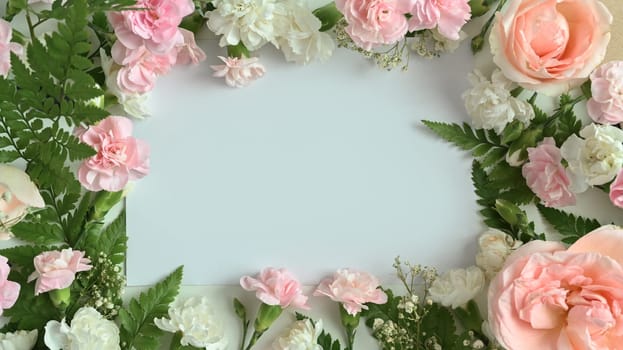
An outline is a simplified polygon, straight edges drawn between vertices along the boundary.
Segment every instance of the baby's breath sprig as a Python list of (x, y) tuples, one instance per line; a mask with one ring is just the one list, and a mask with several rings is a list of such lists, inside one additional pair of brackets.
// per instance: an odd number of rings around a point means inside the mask
[(362, 48), (357, 45), (348, 34), (345, 29), (348, 24), (345, 19), (341, 19), (336, 24), (334, 28), (336, 36), (337, 47), (344, 48), (360, 53), (365, 57), (371, 59), (381, 68), (390, 71), (400, 66), (403, 71), (408, 70), (409, 56), (409, 51), (407, 48), (407, 40), (405, 39), (399, 41), (390, 47), (385, 51), (369, 51)]

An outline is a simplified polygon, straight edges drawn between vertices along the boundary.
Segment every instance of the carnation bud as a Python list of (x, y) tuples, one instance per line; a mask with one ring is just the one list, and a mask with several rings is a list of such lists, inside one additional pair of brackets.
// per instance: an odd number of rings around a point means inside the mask
[(508, 223), (513, 226), (517, 226), (522, 223), (522, 216), (525, 215), (519, 207), (512, 203), (508, 201), (501, 199), (497, 199), (495, 205), (496, 210), (501, 217)]
[(254, 325), (255, 331), (257, 333), (262, 333), (266, 331), (282, 313), (282, 307), (278, 305), (270, 305), (263, 303), (260, 306)]
[(49, 292), (49, 296), (54, 306), (62, 310), (66, 309), (70, 302), (71, 296), (70, 287), (65, 287), (67, 288), (53, 290)]

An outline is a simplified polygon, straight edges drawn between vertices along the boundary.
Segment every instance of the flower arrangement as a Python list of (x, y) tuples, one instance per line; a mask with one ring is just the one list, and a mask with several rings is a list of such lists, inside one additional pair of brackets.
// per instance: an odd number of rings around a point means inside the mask
[[(231, 87), (244, 87), (267, 73), (253, 52), (269, 44), (282, 51), (286, 61), (304, 64), (327, 60), (336, 47), (354, 50), (386, 70), (405, 65), (411, 52), (428, 58), (453, 50), (466, 35), (461, 28), (474, 17), (490, 16), (472, 42), (475, 53), (489, 43), (495, 70), (489, 75), (476, 70), (468, 77), (473, 87), (462, 95), (472, 123), (462, 125), (423, 121), (432, 132), (473, 155), (472, 179), (487, 229), (479, 238), (475, 266), (443, 272), (395, 259), (394, 268), (404, 288), (402, 295), (380, 285), (377, 278), (364, 271), (341, 269), (319, 283), (312, 295), (328, 297), (337, 304), (344, 335), (333, 335), (323, 330), (323, 322), (298, 313), (289, 330), (274, 340), (273, 349), (356, 349), (355, 336), (362, 319), (381, 349), (616, 349), (622, 340), (623, 229), (558, 209), (576, 204), (576, 195), (592, 187), (605, 191), (614, 207), (623, 207), (623, 61), (602, 62), (609, 44), (612, 14), (600, 0), (338, 0), (313, 10), (293, 0), (7, 0), (5, 18), (0, 20), (0, 239), (19, 239), (26, 244), (0, 250), (0, 314), (7, 319), (0, 335), (1, 349), (158, 349), (164, 332), (172, 332), (170, 348), (251, 349), (287, 309), (309, 310), (308, 299), (296, 277), (287, 269), (265, 268), (256, 277), (244, 276), (239, 281), (244, 290), (254, 292), (259, 302), (253, 319), (242, 302), (234, 298), (233, 311), (241, 322), (243, 333), (238, 345), (225, 338), (218, 316), (206, 298), (176, 299), (182, 280), (182, 267), (136, 298), (123, 301), (126, 245), (125, 216), (114, 214), (130, 183), (149, 174), (149, 145), (132, 136), (132, 120), (117, 113), (139, 118), (147, 115), (144, 103), (159, 78), (177, 65), (199, 65), (207, 56), (195, 42), (195, 33), (205, 26), (217, 36), (227, 55), (220, 57), (224, 64), (210, 67)], [(563, 238), (537, 231), (524, 208), (535, 204), (540, 214)], [(549, 112), (540, 106), (541, 95), (557, 98), (557, 107)], [(583, 120), (575, 114), (584, 107), (590, 120)], [(485, 290), (487, 303), (475, 302)]]

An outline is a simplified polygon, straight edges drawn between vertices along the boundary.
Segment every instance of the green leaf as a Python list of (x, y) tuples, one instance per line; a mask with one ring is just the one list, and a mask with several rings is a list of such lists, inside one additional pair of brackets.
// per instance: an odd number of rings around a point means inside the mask
[(449, 348), (453, 345), (457, 336), (455, 335), (456, 331), (455, 321), (449, 309), (436, 303), (428, 309), (428, 313), (424, 317), (421, 324), (421, 330), (429, 337), (435, 335), (442, 349)]
[(602, 226), (597, 220), (574, 215), (554, 208), (549, 208), (539, 204), (537, 207), (540, 213), (548, 223), (549, 223), (561, 234), (566, 237), (564, 239), (565, 243), (572, 243), (586, 234)]
[(98, 235), (94, 234), (86, 238), (86, 246), (85, 248), (89, 256), (95, 256), (99, 253), (105, 253), (114, 264), (122, 264), (125, 260), (125, 254), (127, 250), (126, 219), (125, 212), (124, 211)]
[(464, 150), (472, 151), (472, 155), (479, 160), (484, 168), (492, 166), (504, 158), (509, 148), (502, 144), (499, 136), (492, 130), (486, 131), (483, 129), (473, 129), (466, 122), (462, 125), (456, 124), (452, 124), (423, 120), (422, 122), (436, 134), (445, 140)]
[(17, 238), (27, 242), (44, 245), (60, 243), (65, 241), (64, 233), (61, 227), (57, 224), (53, 222), (45, 223), (47, 222), (37, 222), (39, 223), (22, 221), (10, 229)]
[(17, 266), (21, 269), (25, 268), (28, 273), (34, 271), (34, 265), (33, 261), (34, 257), (45, 251), (52, 250), (50, 247), (42, 246), (24, 245), (0, 250), (0, 255), (1, 255), (7, 258), (11, 266)]
[(155, 350), (158, 346), (157, 338), (164, 333), (153, 324), (153, 319), (167, 316), (168, 308), (169, 304), (174, 300), (178, 293), (182, 278), (183, 268), (179, 267), (172, 273), (162, 281), (140, 295), (138, 299), (132, 299), (129, 303), (128, 307), (120, 309), (119, 316), (121, 324), (120, 330), (121, 340), (124, 349), (129, 350), (133, 348), (144, 350)]

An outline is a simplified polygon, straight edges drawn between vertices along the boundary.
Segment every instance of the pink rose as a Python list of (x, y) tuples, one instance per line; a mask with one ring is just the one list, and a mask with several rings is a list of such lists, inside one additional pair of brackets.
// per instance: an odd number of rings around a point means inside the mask
[(413, 5), (411, 0), (336, 0), (335, 3), (337, 8), (344, 16), (349, 25), (344, 29), (356, 44), (366, 50), (369, 50), (380, 45), (391, 44), (395, 43), (403, 38), (408, 30), (407, 19), (405, 15), (410, 12)]
[(290, 306), (302, 309), (310, 309), (306, 304), (308, 298), (302, 292), (300, 283), (294, 277), (290, 272), (285, 269), (265, 268), (260, 273), (257, 279), (249, 276), (243, 276), (240, 280), (241, 287), (248, 291), (256, 291), (256, 295), (259, 300), (268, 305), (279, 305), (283, 308)]
[(23, 47), (16, 43), (11, 43), (12, 33), (12, 28), (10, 23), (0, 18), (0, 76), (6, 77), (9, 71), (11, 66), (10, 61), (10, 53), (12, 52), (18, 55), (23, 55)]
[(623, 168), (618, 174), (614, 181), (611, 183), (609, 196), (611, 201), (614, 205), (618, 207), (623, 208)]
[(76, 272), (89, 271), (92, 267), (88, 258), (84, 258), (84, 252), (80, 251), (72, 251), (71, 247), (61, 251), (49, 251), (41, 253), (34, 258), (35, 271), (29, 276), (27, 281), (30, 282), (36, 279), (35, 290), (35, 295), (54, 290), (63, 289), (70, 286), (74, 280)]
[(601, 66), (590, 75), (592, 97), (587, 103), (588, 114), (595, 122), (603, 124), (617, 124), (623, 122), (623, 61), (612, 61)]
[(18, 283), (8, 280), (8, 276), (10, 271), (10, 268), (8, 264), (8, 260), (5, 256), (0, 256), (0, 317), (3, 312), (3, 310), (11, 308), (14, 305), (18, 298), (21, 286)]
[(491, 30), (490, 41), (494, 61), (506, 77), (525, 88), (537, 91), (552, 96), (561, 94), (582, 83), (604, 58), (610, 37), (609, 33), (612, 16), (603, 4), (596, 0), (509, 0), (501, 12), (497, 14)]
[(528, 186), (543, 202), (545, 206), (552, 207), (561, 207), (575, 204), (575, 195), (569, 189), (571, 181), (564, 168), (561, 163), (562, 158), (560, 149), (556, 147), (554, 139), (550, 137), (543, 140), (536, 148), (528, 148), (528, 162), (523, 165), (522, 170), (522, 174), (526, 181)]
[(142, 46), (135, 49), (130, 49), (124, 46), (118, 40), (113, 46), (111, 52), (114, 62), (124, 67), (117, 72), (117, 84), (121, 90), (127, 94), (142, 94), (151, 91), (154, 87), (156, 80), (159, 76), (167, 73), (176, 62), (177, 50), (175, 47), (165, 54), (159, 55), (154, 54)]
[(191, 0), (138, 0), (135, 6), (141, 10), (129, 10), (118, 12), (109, 12), (108, 17), (110, 23), (114, 30), (118, 40), (126, 47), (134, 49), (144, 45), (148, 50), (156, 54), (164, 54), (171, 50), (174, 46), (183, 42), (183, 37), (178, 27), (184, 17), (190, 14), (194, 11), (194, 6)]
[(114, 192), (122, 190), (129, 180), (139, 179), (147, 175), (149, 171), (149, 147), (146, 143), (131, 136), (132, 132), (132, 123), (128, 118), (116, 116), (109, 116), (95, 125), (81, 131), (79, 137), (80, 141), (91, 146), (96, 150), (97, 154), (84, 161), (80, 167), (78, 173), (79, 182), (88, 190), (93, 191), (104, 190)]
[(185, 65), (192, 64), (196, 65), (202, 61), (206, 59), (206, 55), (197, 45), (195, 41), (194, 33), (185, 29), (180, 29), (181, 34), (182, 33), (184, 40), (182, 44), (177, 46), (177, 54), (176, 63)]
[(436, 27), (441, 35), (452, 40), (459, 40), (460, 36), (459, 34), (463, 26), (471, 17), (471, 9), (469, 4), (469, 0), (416, 0), (410, 12), (412, 16), (409, 20), (409, 31), (416, 31), (426, 29), (432, 29)]
[(519, 248), (509, 256), (502, 270), (491, 283), (488, 296), (489, 308), (489, 322), (494, 335), (507, 350), (522, 350), (531, 349), (554, 350), (561, 349), (578, 350), (601, 349), (619, 349), (623, 341), (623, 230), (615, 226), (604, 226), (583, 237), (566, 250), (563, 245), (557, 242), (532, 241)]
[(367, 272), (356, 271), (348, 269), (340, 269), (335, 272), (333, 277), (325, 279), (319, 284), (313, 295), (318, 296), (324, 295), (335, 301), (341, 303), (349, 315), (356, 315), (363, 309), (367, 309), (366, 303), (383, 304), (387, 302), (387, 296), (379, 287), (379, 280)]
[(265, 67), (260, 63), (258, 57), (244, 58), (230, 57), (226, 58), (218, 56), (225, 64), (223, 65), (212, 65), (211, 68), (215, 71), (212, 76), (219, 77), (224, 77), (227, 85), (231, 87), (235, 87), (239, 88), (247, 86), (253, 81), (262, 77), (265, 72)]

